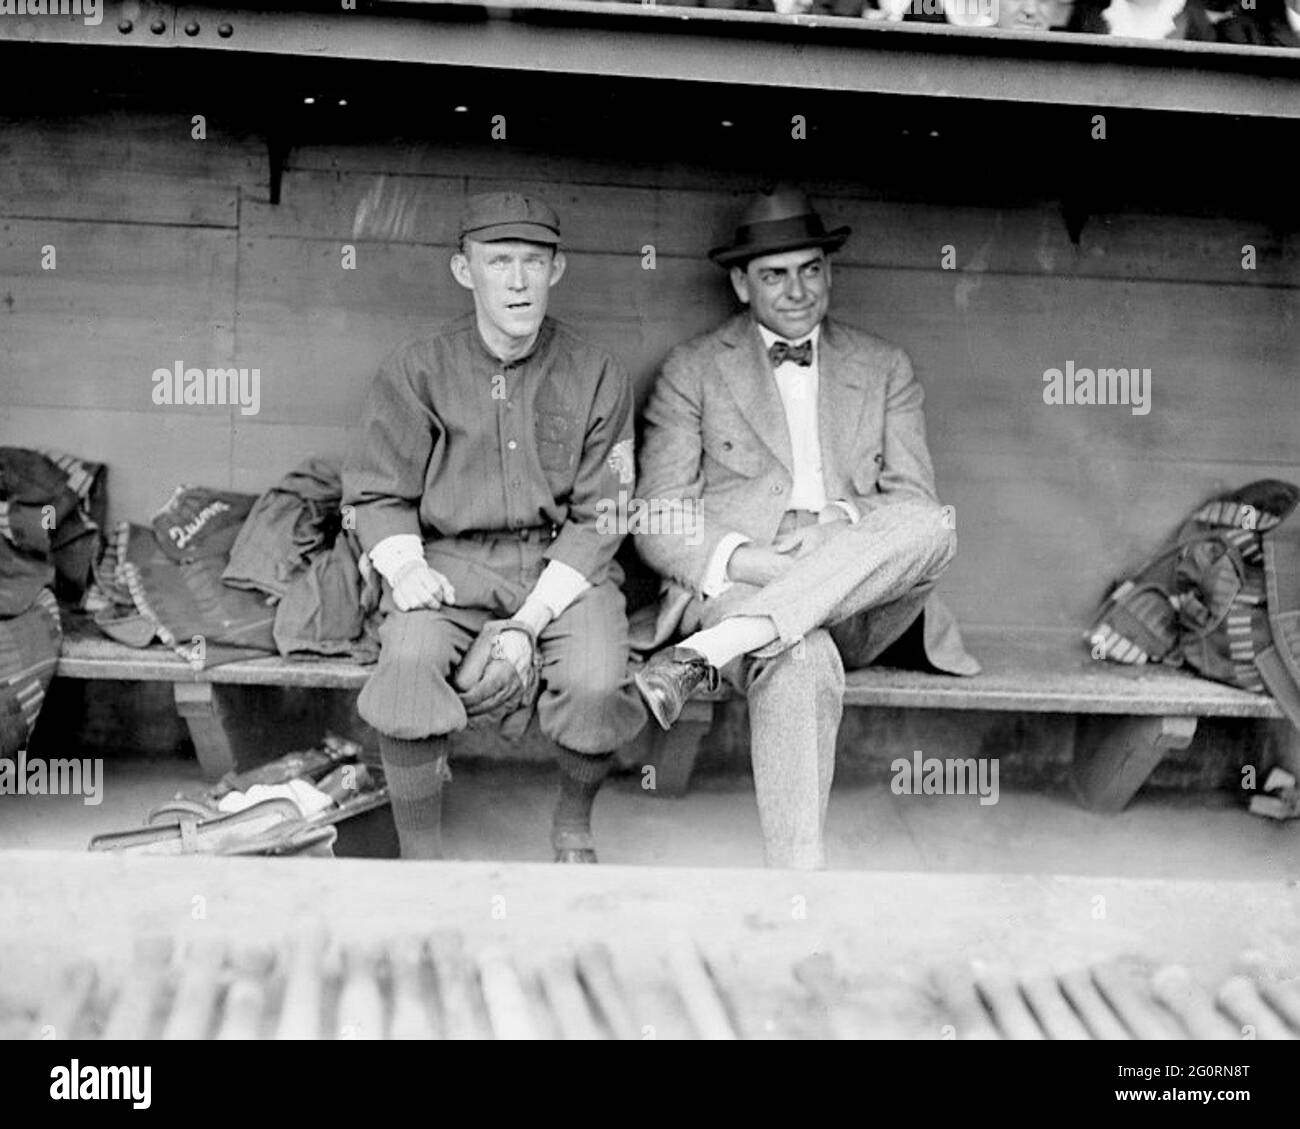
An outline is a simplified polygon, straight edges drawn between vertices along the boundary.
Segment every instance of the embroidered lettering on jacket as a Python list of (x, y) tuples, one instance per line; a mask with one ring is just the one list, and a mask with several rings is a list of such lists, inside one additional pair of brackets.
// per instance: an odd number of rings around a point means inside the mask
[(173, 525), (168, 531), (169, 536), (176, 544), (176, 548), (185, 548), (210, 520), (215, 516), (230, 509), (229, 504), (219, 500), (215, 500), (202, 508), (196, 517), (182, 526)]

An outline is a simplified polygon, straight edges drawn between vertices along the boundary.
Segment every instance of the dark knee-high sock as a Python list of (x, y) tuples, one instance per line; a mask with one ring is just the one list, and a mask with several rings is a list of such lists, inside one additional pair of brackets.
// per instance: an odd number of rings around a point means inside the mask
[(554, 828), (586, 832), (590, 830), (590, 817), (595, 796), (613, 766), (614, 753), (590, 755), (577, 753), (556, 745), (558, 762), (560, 769), (560, 786), (553, 822)]
[(437, 859), (442, 857), (441, 843), (442, 789), (450, 775), (447, 765), (447, 738), (436, 737), (419, 740), (405, 740), (379, 735), (379, 745), (395, 824), (398, 834), (402, 858)]

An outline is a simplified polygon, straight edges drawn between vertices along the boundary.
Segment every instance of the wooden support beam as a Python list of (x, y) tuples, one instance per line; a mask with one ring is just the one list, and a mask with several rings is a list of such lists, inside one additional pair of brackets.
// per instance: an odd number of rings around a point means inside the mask
[(252, 5), (188, 3), (170, 20), (166, 4), (136, 19), (105, 19), (95, 26), (76, 19), (0, 20), (0, 42), (84, 45), (152, 50), (380, 60), (385, 62), (672, 80), (739, 86), (797, 86), (802, 90), (856, 91), (908, 96), (1286, 118), (1300, 118), (1300, 104), (1293, 94), (1297, 73), (1295, 53), (1189, 41), (1110, 42), (1110, 37), (812, 17), (789, 21), (765, 13), (637, 3), (449, 4), (377, 3), (353, 9), (306, 0), (264, 0)]
[(178, 711), (187, 724), (200, 764), (207, 779), (214, 781), (235, 768), (235, 756), (227, 724), (228, 718), (223, 708), (217, 687), (210, 683), (196, 683), (176, 682), (173, 686), (175, 700)]
[(1071, 781), (1076, 794), (1085, 806), (1096, 811), (1111, 813), (1122, 811), (1150, 775), (1168, 750), (1187, 748), (1195, 733), (1198, 718), (1174, 716), (1150, 717), (1093, 716), (1078, 718)]
[(668, 798), (680, 798), (687, 793), (702, 743), (712, 727), (714, 712), (714, 703), (707, 701), (690, 701), (685, 704), (681, 715), (669, 731), (660, 730), (652, 720), (646, 728), (653, 728), (650, 743), (650, 754), (643, 767), (654, 768), (653, 787), (646, 788), (652, 795)]
[(1280, 767), (1300, 780), (1300, 730), (1288, 720), (1275, 720), (1267, 723), (1266, 750), (1266, 757), (1263, 767), (1264, 772), (1274, 766)]

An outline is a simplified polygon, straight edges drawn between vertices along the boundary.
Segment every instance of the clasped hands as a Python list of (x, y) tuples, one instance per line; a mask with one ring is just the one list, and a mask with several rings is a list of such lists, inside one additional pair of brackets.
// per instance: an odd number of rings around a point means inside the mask
[(847, 521), (847, 517), (842, 521), (838, 519), (829, 522), (804, 526), (778, 537), (769, 545), (744, 544), (735, 549), (728, 562), (727, 575), (730, 580), (762, 587), (782, 577), (795, 563), (817, 553), (831, 537), (836, 535)]
[[(537, 637), (528, 625), (516, 620), (490, 620), (484, 626), (466, 653), (455, 674), (454, 683), (469, 716), (474, 717), (525, 702), (531, 694), (537, 679)], [(450, 581), (421, 558), (403, 564), (391, 581), (394, 604), (401, 612), (424, 608), (437, 611), (443, 604), (455, 605), (455, 591)]]

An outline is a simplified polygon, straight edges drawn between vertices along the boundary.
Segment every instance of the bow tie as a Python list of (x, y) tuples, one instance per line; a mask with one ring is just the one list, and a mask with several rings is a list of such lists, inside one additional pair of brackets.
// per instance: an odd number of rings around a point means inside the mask
[(813, 344), (811, 338), (800, 345), (794, 346), (787, 342), (778, 340), (772, 343), (768, 350), (768, 354), (772, 364), (778, 366), (787, 361), (806, 367), (811, 367), (813, 356)]

